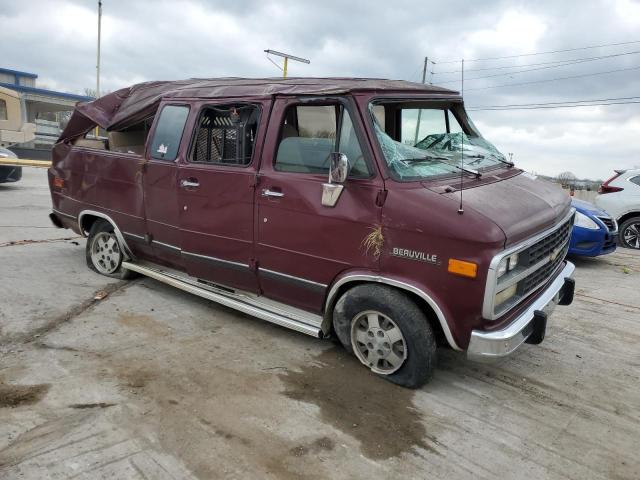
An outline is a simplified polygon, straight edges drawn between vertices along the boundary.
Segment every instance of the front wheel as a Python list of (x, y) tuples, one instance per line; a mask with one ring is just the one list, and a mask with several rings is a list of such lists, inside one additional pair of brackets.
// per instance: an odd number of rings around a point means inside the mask
[(388, 286), (367, 284), (357, 286), (346, 292), (337, 302), (333, 314), (333, 325), (337, 336), (345, 348), (352, 353), (367, 367), (373, 372), (396, 384), (410, 388), (419, 388), (431, 379), (436, 360), (436, 344), (434, 334), (426, 317), (417, 305), (403, 292)]
[(619, 237), (620, 243), (624, 246), (628, 248), (636, 249), (640, 249), (640, 217), (634, 217), (629, 219), (622, 223), (620, 227), (619, 233)]
[(96, 220), (91, 227), (87, 240), (86, 247), (86, 260), (88, 267), (100, 274), (113, 278), (124, 279), (133, 278), (134, 273), (122, 267), (122, 263), (124, 260), (124, 254), (121, 246), (119, 243), (114, 231), (114, 227), (108, 222), (104, 220)]

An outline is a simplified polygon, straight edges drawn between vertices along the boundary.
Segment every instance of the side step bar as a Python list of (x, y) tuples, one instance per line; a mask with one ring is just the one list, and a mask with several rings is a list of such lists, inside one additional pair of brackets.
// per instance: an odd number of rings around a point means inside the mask
[(179, 272), (159, 266), (128, 262), (123, 262), (123, 267), (177, 288), (278, 325), (318, 338), (322, 338), (323, 334), (321, 329), (322, 317), (318, 315), (249, 293), (217, 288), (208, 284), (201, 284), (194, 278)]

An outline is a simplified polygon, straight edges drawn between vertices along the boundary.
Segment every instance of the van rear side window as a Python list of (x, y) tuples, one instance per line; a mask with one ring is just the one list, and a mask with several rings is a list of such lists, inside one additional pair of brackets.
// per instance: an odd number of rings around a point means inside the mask
[(189, 111), (189, 107), (181, 105), (166, 105), (160, 114), (151, 146), (151, 157), (158, 160), (174, 161), (176, 157)]
[(251, 162), (257, 131), (260, 108), (254, 105), (239, 104), (237, 105), (225, 105), (205, 107), (202, 112), (198, 121), (191, 158), (191, 163), (222, 164), (232, 166), (248, 166)]

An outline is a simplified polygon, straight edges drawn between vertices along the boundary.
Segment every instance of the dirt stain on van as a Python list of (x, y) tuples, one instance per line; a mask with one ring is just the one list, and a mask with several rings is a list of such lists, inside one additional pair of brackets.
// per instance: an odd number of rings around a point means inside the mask
[(330, 348), (318, 356), (315, 362), (303, 367), (300, 372), (290, 371), (279, 375), (285, 386), (284, 394), (289, 398), (313, 404), (320, 408), (321, 419), (360, 441), (362, 454), (372, 459), (385, 459), (398, 456), (406, 452), (416, 452), (417, 448), (428, 450), (437, 454), (434, 432), (428, 432), (423, 422), (423, 416), (413, 405), (414, 391), (400, 387), (382, 379), (365, 370), (356, 359), (340, 348)]

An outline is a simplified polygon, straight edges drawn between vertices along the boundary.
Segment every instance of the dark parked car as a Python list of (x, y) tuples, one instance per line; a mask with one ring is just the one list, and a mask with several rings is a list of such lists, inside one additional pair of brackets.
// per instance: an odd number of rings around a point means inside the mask
[[(19, 181), (22, 177), (22, 169), (20, 166), (0, 165), (0, 183), (4, 183), (15, 182)], [(0, 147), (0, 159), (10, 159), (14, 158), (16, 159), (19, 157), (13, 152), (5, 148)]]
[[(554, 186), (524, 174), (483, 138), (469, 119), (458, 92), (410, 82), (370, 79), (251, 79), (229, 78), (142, 83), (78, 106), (53, 151), (53, 164), (49, 171), (54, 223), (87, 236), (86, 258), (89, 267), (106, 276), (125, 278), (137, 272), (260, 318), (317, 337), (333, 335), (368, 368), (391, 381), (409, 387), (419, 387), (432, 376), (438, 343), (463, 351), (472, 359), (490, 359), (507, 355), (524, 343), (540, 343), (545, 335), (548, 315), (557, 304), (569, 305), (573, 297), (572, 264), (565, 261), (574, 215), (568, 197)], [(92, 138), (96, 124), (106, 130), (107, 139)]]
[(618, 233), (618, 227), (616, 222), (609, 214), (589, 203), (573, 198), (572, 205), (576, 210), (576, 215), (572, 233), (569, 254), (580, 256), (590, 256), (592, 257), (612, 253), (616, 248), (616, 237)]

